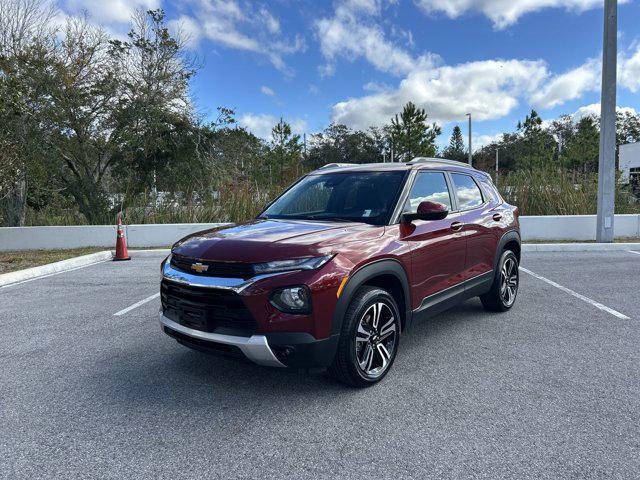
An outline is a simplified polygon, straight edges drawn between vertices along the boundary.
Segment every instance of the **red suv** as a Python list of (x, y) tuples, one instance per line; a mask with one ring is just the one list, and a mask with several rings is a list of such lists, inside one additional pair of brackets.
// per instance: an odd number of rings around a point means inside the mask
[(436, 314), (470, 297), (479, 296), (486, 310), (505, 311), (514, 305), (519, 283), (520, 240), (517, 208), (504, 202), (488, 175), (462, 163), (441, 159), (419, 158), (407, 163), (360, 164), (330, 164), (303, 177), (263, 210), (255, 220), (239, 225), (221, 227), (193, 234), (177, 242), (162, 266), (160, 322), (164, 331), (183, 345), (207, 352), (220, 352), (245, 357), (261, 365), (308, 369), (329, 368), (341, 381), (364, 387), (383, 379), (393, 363), (402, 337), (414, 320)]

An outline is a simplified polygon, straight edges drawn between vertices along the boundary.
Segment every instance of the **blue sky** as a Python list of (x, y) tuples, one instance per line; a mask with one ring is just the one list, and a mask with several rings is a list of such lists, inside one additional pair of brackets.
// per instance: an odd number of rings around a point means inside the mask
[[(410, 99), (419, 105), (444, 129), (438, 144), (445, 145), (454, 125), (460, 124), (466, 133), (465, 112), (473, 113), (476, 146), (503, 132), (511, 130), (534, 106), (546, 120), (565, 114), (581, 115), (598, 111), (603, 13), (603, 0), (345, 0), (328, 1), (294, 0), (257, 1), (231, 0), (62, 0), (59, 6), (70, 15), (86, 9), (94, 21), (117, 33), (126, 31), (128, 16), (134, 8), (164, 8), (173, 28), (189, 38), (189, 46), (204, 64), (192, 84), (195, 104), (202, 116), (214, 116), (217, 105), (235, 109), (240, 122), (258, 135), (266, 136), (275, 120), (282, 115), (299, 132), (314, 133), (336, 121), (358, 128), (384, 123)], [(619, 71), (618, 106), (640, 110), (640, 1), (628, 0), (619, 4)]]

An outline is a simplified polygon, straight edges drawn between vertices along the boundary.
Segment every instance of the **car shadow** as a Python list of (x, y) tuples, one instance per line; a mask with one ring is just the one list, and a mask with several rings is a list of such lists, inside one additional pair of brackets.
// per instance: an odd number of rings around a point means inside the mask
[(452, 328), (462, 328), (466, 323), (473, 322), (477, 322), (479, 317), (489, 315), (482, 305), (479, 299), (475, 298), (463, 302), (435, 316), (425, 319), (420, 319), (413, 321), (411, 326), (406, 335), (406, 342), (423, 342), (426, 336), (445, 334)]
[[(123, 346), (118, 356), (110, 361), (97, 364), (91, 378), (97, 384), (91, 386), (103, 392), (102, 399), (105, 403), (132, 406), (157, 407), (167, 411), (178, 411), (188, 406), (190, 411), (201, 409), (208, 412), (217, 409), (224, 411), (259, 409), (269, 404), (271, 408), (280, 404), (285, 408), (301, 407), (312, 399), (329, 404), (368, 395), (368, 389), (357, 389), (341, 384), (326, 374), (300, 372), (296, 370), (262, 367), (240, 359), (203, 353), (183, 347), (162, 334), (128, 342)], [(425, 348), (424, 344), (467, 322), (477, 321), (478, 315), (484, 312), (478, 302), (468, 301), (430, 319), (414, 322), (399, 352), (397, 364), (412, 356), (412, 350)], [(393, 373), (383, 382), (371, 388), (394, 389)], [(402, 367), (393, 370), (399, 374)]]

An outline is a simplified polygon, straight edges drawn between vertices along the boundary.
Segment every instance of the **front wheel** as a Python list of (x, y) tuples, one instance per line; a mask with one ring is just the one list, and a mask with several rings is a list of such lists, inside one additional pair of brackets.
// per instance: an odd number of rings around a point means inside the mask
[(352, 386), (365, 387), (378, 382), (385, 376), (393, 364), (398, 348), (400, 333), (400, 318), (398, 308), (392, 296), (384, 290), (374, 287), (363, 287), (357, 291), (350, 303), (344, 319), (337, 352), (332, 366), (331, 371), (339, 380)]
[(513, 252), (509, 250), (505, 250), (502, 254), (498, 263), (498, 268), (490, 291), (479, 297), (485, 309), (492, 311), (503, 312), (511, 308), (515, 302), (519, 285), (519, 275), (518, 262), (517, 258)]

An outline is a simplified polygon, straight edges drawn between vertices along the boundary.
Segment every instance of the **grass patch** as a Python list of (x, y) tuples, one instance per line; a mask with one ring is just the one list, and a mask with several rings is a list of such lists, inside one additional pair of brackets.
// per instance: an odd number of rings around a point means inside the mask
[(86, 247), (66, 250), (44, 250), (14, 251), (0, 252), (0, 274), (6, 273), (43, 265), (75, 257), (106, 250), (104, 247)]
[[(115, 251), (115, 248), (99, 247), (84, 247), (80, 248), (59, 250), (29, 250), (0, 252), (0, 274), (2, 274), (47, 264), (71, 258), (89, 254), (107, 250)], [(153, 247), (129, 247), (128, 251), (163, 249), (170, 249), (172, 246), (157, 246)]]

